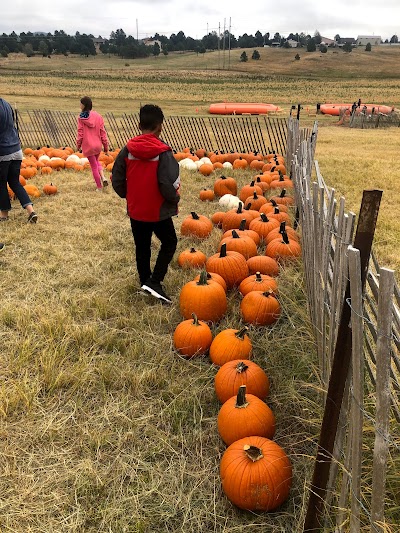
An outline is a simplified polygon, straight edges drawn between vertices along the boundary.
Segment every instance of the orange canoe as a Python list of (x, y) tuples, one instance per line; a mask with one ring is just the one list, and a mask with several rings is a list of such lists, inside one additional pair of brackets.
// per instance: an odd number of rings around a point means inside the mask
[(251, 115), (267, 114), (272, 111), (282, 111), (282, 109), (277, 106), (272, 104), (254, 103), (218, 103), (214, 104), (210, 104), (209, 113), (212, 114), (230, 115), (235, 114), (253, 114)]
[[(350, 114), (352, 109), (353, 104), (345, 103), (330, 103), (328, 104), (321, 104), (320, 109), (321, 113), (330, 115), (339, 116), (344, 109), (346, 114)], [(393, 109), (394, 108), (386, 105), (376, 104), (364, 104), (362, 102), (360, 107), (357, 107), (357, 111), (363, 111), (365, 106), (368, 114), (372, 113), (372, 109), (374, 109), (374, 113), (381, 113), (388, 114), (392, 112)]]

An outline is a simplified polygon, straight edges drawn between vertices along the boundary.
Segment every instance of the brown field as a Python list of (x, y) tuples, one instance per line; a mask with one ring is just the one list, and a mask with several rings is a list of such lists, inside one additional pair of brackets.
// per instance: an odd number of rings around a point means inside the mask
[[(216, 370), (205, 357), (186, 362), (173, 351), (172, 332), (181, 319), (178, 304), (180, 288), (193, 274), (179, 269), (175, 258), (166, 279), (166, 288), (174, 300), (171, 308), (158, 305), (139, 293), (134, 263), (133, 242), (123, 202), (110, 190), (97, 195), (89, 174), (64, 171), (51, 175), (60, 190), (57, 196), (39, 198), (34, 205), (40, 217), (37, 226), (27, 225), (25, 214), (15, 202), (10, 221), (1, 225), (0, 240), (7, 244), (0, 257), (2, 306), (0, 312), (1, 357), (0, 362), (0, 532), (142, 533), (171, 532), (182, 533), (301, 532), (321, 415), (320, 382), (311, 328), (308, 320), (301, 267), (285, 268), (279, 277), (279, 296), (284, 312), (274, 328), (251, 328), (255, 361), (265, 369), (272, 382), (268, 403), (277, 417), (276, 441), (288, 452), (294, 467), (293, 487), (288, 501), (273, 514), (239, 512), (223, 495), (218, 474), (219, 460), (225, 448), (218, 436), (215, 423), (219, 408), (212, 385)], [(240, 64), (232, 51), (232, 72), (214, 70), (218, 65), (216, 53), (202, 56), (179, 54), (139, 62), (97, 57), (93, 59), (65, 58), (0, 60), (0, 95), (22, 109), (53, 108), (78, 112), (78, 102), (84, 91), (93, 96), (97, 111), (136, 112), (140, 102), (156, 101), (168, 114), (206, 112), (208, 104), (219, 99), (270, 101), (287, 109), (299, 100), (305, 108), (319, 101), (358, 98), (400, 106), (398, 48), (327, 55), (300, 53), (302, 60), (294, 62), (294, 50), (261, 50), (262, 61)], [(336, 118), (318, 116), (319, 128), (316, 158), (326, 182), (346, 198), (346, 205), (357, 213), (363, 189), (374, 187), (384, 189), (375, 246), (381, 264), (400, 270), (398, 205), (400, 200), (399, 129), (355, 130), (335, 126)], [(175, 221), (178, 232), (182, 219), (194, 209), (209, 216), (218, 206), (198, 201), (198, 191), (215, 180), (184, 171), (180, 215)], [(395, 533), (399, 519), (398, 463), (394, 453), (389, 462), (387, 500), (388, 517), (387, 532)], [(239, 296), (234, 290), (229, 297), (229, 313), (212, 331), (240, 326)], [(208, 255), (214, 252), (220, 235), (216, 229), (207, 241), (193, 244)], [(369, 493), (370, 465), (365, 463), (363, 474), (366, 501)], [(179, 237), (178, 253), (194, 243), (188, 238)], [(240, 185), (248, 182), (251, 174), (234, 171)], [(41, 188), (49, 179), (40, 175), (34, 181)], [(316, 119), (303, 113), (306, 126)], [(363, 530), (368, 531), (368, 516), (363, 516)]]

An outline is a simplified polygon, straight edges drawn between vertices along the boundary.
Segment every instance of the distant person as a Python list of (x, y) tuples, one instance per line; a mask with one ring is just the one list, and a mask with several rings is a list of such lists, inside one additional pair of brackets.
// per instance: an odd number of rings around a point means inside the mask
[(108, 155), (108, 141), (103, 118), (99, 113), (91, 109), (93, 108), (91, 97), (85, 96), (80, 100), (81, 112), (78, 118), (77, 143), (77, 150), (82, 149), (82, 153), (89, 161), (96, 186), (98, 191), (102, 191), (103, 187), (108, 185), (108, 181), (105, 178), (103, 168), (99, 160), (100, 153), (103, 147), (105, 153)]
[(361, 107), (361, 99), (360, 97), (357, 103), (357, 107)]
[(14, 113), (9, 103), (5, 100), (0, 98), (0, 222), (6, 222), (9, 218), (9, 212), (11, 209), (11, 204), (7, 188), (7, 184), (19, 200), (21, 205), (28, 212), (28, 222), (32, 223), (36, 223), (38, 218), (33, 208), (33, 204), (29, 196), (19, 180), (20, 171), (23, 155), (17, 129), (15, 126)]
[[(149, 104), (140, 108), (139, 127), (141, 134), (129, 140), (125, 147), (120, 151), (114, 163), (112, 174), (112, 186), (119, 196), (127, 199), (127, 208), (136, 249), (136, 263), (142, 290), (166, 304), (172, 301), (161, 286), (177, 247), (177, 238), (172, 218), (178, 211), (180, 178), (179, 173), (179, 165), (173, 156), (171, 148), (160, 139), (164, 117), (161, 107)], [(151, 241), (153, 232), (160, 241), (161, 245), (153, 272), (150, 265), (151, 253)]]
[(352, 105), (351, 112), (352, 115), (354, 115), (357, 108), (357, 104), (355, 101)]

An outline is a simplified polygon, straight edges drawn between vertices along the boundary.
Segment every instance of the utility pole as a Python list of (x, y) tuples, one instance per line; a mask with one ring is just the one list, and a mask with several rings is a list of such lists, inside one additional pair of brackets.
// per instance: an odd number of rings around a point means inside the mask
[(225, 42), (226, 24), (226, 18), (224, 18), (224, 22), (223, 39), (223, 71), (225, 68)]
[(136, 19), (136, 28), (137, 42), (139, 40), (138, 37), (138, 19)]
[(220, 69), (220, 24), (219, 22), (218, 29), (218, 69)]
[(230, 60), (231, 42), (231, 16), (229, 19), (229, 28), (228, 45), (228, 70), (230, 70)]

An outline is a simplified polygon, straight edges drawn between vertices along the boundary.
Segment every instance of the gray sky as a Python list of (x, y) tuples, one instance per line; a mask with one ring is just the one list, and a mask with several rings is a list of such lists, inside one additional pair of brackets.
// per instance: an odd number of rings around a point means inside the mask
[(3, 7), (0, 19), (0, 33), (39, 31), (52, 32), (62, 30), (71, 35), (77, 32), (91, 34), (108, 38), (112, 31), (121, 28), (130, 35), (141, 38), (157, 33), (168, 35), (181, 31), (194, 38), (202, 38), (208, 31), (218, 30), (219, 24), (222, 32), (225, 23), (227, 30), (231, 18), (231, 32), (237, 37), (243, 33), (254, 34), (258, 30), (272, 34), (278, 32), (285, 37), (290, 33), (303, 32), (312, 36), (316, 30), (324, 37), (333, 38), (337, 33), (342, 37), (356, 37), (360, 35), (378, 35), (385, 39), (395, 34), (400, 38), (400, 0), (334, 0), (326, 2), (319, 0), (284, 0), (268, 4), (265, 0), (253, 0), (245, 4), (236, 0), (208, 0), (198, 3), (188, 0), (87, 0), (83, 1), (71, 0), (60, 2), (52, 0), (4, 0), (7, 4), (7, 9)]

